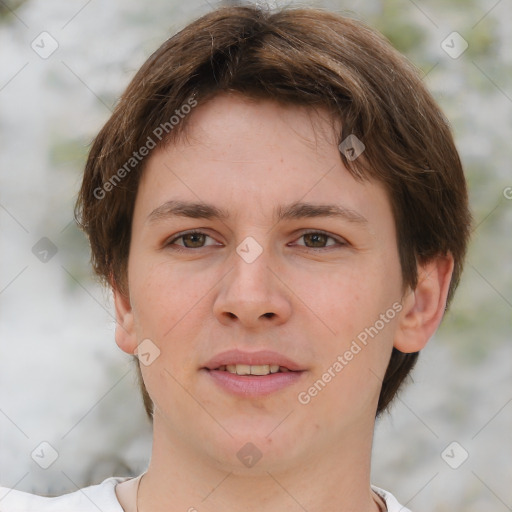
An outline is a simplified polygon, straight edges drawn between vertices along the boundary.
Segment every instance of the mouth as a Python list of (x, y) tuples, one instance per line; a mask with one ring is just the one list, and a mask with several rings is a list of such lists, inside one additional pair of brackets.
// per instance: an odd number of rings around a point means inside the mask
[(262, 350), (250, 352), (237, 349), (233, 349), (218, 354), (204, 364), (204, 368), (208, 370), (223, 371), (240, 375), (267, 375), (272, 373), (298, 371), (306, 370), (303, 366), (284, 355), (271, 350)]
[(246, 398), (265, 396), (283, 389), (298, 382), (308, 372), (305, 368), (283, 355), (272, 351), (245, 352), (238, 350), (232, 350), (219, 354), (212, 359), (201, 369), (222, 391)]
[(294, 371), (284, 366), (276, 365), (268, 363), (270, 364), (256, 365), (240, 364), (236, 364), (222, 365), (213, 370), (219, 371), (223, 371), (238, 375), (265, 376), (271, 374), (280, 373), (284, 373)]

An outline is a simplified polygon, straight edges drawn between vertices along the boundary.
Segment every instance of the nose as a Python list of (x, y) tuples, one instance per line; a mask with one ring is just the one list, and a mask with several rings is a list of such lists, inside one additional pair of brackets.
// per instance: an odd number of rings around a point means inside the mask
[(219, 322), (226, 326), (237, 324), (247, 329), (256, 329), (271, 325), (276, 326), (285, 323), (291, 315), (292, 307), (290, 299), (291, 293), (284, 283), (279, 274), (278, 267), (268, 256), (268, 251), (264, 251), (256, 260), (249, 263), (237, 254), (234, 255), (234, 266), (221, 282), (219, 291), (213, 306), (213, 312)]

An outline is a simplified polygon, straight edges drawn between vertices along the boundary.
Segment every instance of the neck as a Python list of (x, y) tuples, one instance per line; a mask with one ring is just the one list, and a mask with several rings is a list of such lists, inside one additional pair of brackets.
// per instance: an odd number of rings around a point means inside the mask
[(172, 512), (176, 511), (205, 512), (223, 511), (272, 512), (276, 510), (307, 510), (311, 512), (330, 510), (345, 512), (356, 510), (363, 512), (375, 512), (379, 510), (370, 488), (370, 458), (373, 430), (362, 435), (360, 428), (356, 434), (348, 433), (338, 445), (301, 455), (300, 459), (276, 462), (267, 455), (251, 468), (244, 468), (219, 461), (221, 455), (206, 455), (181, 440), (171, 438), (164, 430), (162, 422), (155, 418), (152, 458), (139, 492), (139, 512)]

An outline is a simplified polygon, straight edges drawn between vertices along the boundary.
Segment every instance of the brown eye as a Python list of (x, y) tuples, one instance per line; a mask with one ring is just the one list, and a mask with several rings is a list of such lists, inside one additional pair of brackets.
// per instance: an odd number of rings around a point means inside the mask
[(207, 244), (207, 238), (215, 242), (215, 240), (207, 234), (200, 231), (191, 231), (189, 232), (185, 232), (179, 233), (165, 243), (165, 246), (173, 250), (180, 251), (184, 251), (188, 249), (198, 249), (215, 245), (222, 245), (211, 243)]
[(189, 233), (191, 234), (183, 235), (180, 237), (183, 241), (183, 245), (188, 248), (195, 248), (202, 247), (206, 239), (206, 235), (202, 233)]
[[(320, 247), (325, 247), (325, 245), (330, 237), (322, 233), (308, 233), (304, 235), (303, 236), (304, 240), (312, 244), (312, 246), (317, 248)], [(306, 245), (308, 245), (307, 242)]]
[(297, 245), (303, 246), (310, 249), (328, 249), (333, 248), (337, 246), (340, 247), (348, 244), (345, 240), (336, 238), (335, 237), (321, 231), (311, 231), (302, 234), (298, 240), (304, 239), (304, 244), (300, 243)]

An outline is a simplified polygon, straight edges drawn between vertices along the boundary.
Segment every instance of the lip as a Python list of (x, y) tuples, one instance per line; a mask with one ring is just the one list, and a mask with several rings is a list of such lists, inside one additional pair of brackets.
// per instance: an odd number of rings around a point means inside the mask
[(296, 383), (304, 377), (305, 371), (292, 371), (284, 373), (276, 373), (263, 376), (253, 376), (232, 374), (226, 371), (202, 369), (211, 380), (225, 391), (244, 398), (265, 396), (281, 390), (291, 385)]
[[(252, 352), (245, 352), (235, 349), (220, 353), (207, 362), (201, 370), (217, 385), (225, 391), (244, 398), (265, 396), (283, 389), (296, 383), (304, 377), (306, 370), (297, 363), (283, 355), (273, 351), (263, 350)], [(260, 376), (239, 375), (216, 369), (221, 366), (237, 364), (255, 365), (272, 364), (288, 368), (290, 372), (281, 372)]]
[(226, 365), (242, 364), (251, 365), (261, 365), (268, 364), (277, 365), (288, 368), (289, 370), (298, 372), (306, 369), (299, 365), (299, 364), (283, 355), (273, 351), (265, 350), (250, 352), (241, 351), (237, 349), (232, 349), (218, 354), (204, 364), (204, 368), (208, 370), (215, 370), (221, 366)]

